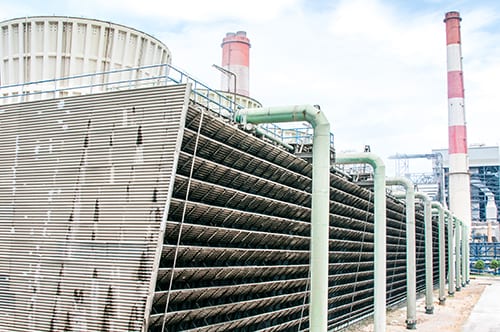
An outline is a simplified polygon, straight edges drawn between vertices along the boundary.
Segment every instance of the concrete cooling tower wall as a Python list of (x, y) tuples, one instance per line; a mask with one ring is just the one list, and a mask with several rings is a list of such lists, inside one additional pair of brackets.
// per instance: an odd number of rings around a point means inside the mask
[[(99, 20), (79, 18), (50, 16), (11, 19), (0, 23), (0, 86), (18, 85), (7, 90), (3, 88), (3, 94), (15, 95), (20, 93), (63, 88), (103, 83), (108, 80), (132, 80), (145, 76), (160, 76), (165, 68), (161, 67), (151, 69), (143, 68), (139, 71), (124, 72), (95, 78), (88, 77), (58, 82), (48, 82), (35, 85), (22, 85), (23, 83), (52, 80), (77, 75), (146, 66), (171, 62), (171, 54), (167, 46), (157, 39), (145, 33), (125, 26)], [(69, 90), (56, 96), (80, 94), (85, 91)], [(98, 86), (94, 88), (93, 92), (104, 90)]]

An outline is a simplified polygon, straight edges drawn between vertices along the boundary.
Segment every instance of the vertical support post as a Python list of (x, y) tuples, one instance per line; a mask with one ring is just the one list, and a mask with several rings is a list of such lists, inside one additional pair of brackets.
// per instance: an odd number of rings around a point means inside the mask
[(466, 268), (466, 284), (469, 284), (470, 282), (470, 244), (469, 239), (470, 229), (467, 225), (466, 227), (465, 236), (466, 236), (465, 255), (466, 263), (467, 261)]
[(386, 185), (400, 185), (404, 187), (406, 192), (404, 197), (406, 201), (406, 256), (407, 290), (407, 310), (406, 329), (416, 329), (417, 318), (416, 317), (416, 258), (415, 213), (415, 199), (414, 184), (406, 178), (400, 177), (386, 179)]
[(313, 156), (311, 230), (311, 257), (310, 262), (311, 280), (310, 303), (310, 332), (326, 332), (328, 325), (328, 275), (329, 253), (329, 232), (330, 154), (330, 125), (324, 113), (318, 108), (311, 105), (295, 105), (293, 106), (257, 108), (239, 110), (234, 113), (234, 120), (239, 123), (272, 123), (287, 122), (308, 121), (314, 129), (313, 144)]
[(461, 289), (461, 252), (460, 254), (461, 248), (461, 221), (457, 218), (455, 216), (455, 272), (455, 281), (456, 291), (460, 291)]
[(439, 304), (442, 305), (446, 302), (445, 291), (446, 283), (445, 278), (445, 269), (446, 271), (445, 264), (446, 264), (445, 259), (445, 227), (444, 223), (445, 215), (443, 206), (437, 202), (432, 202), (432, 206), (437, 208), (438, 212), (438, 241), (439, 263)]
[(424, 193), (416, 192), (414, 197), (421, 199), (424, 203), (425, 237), (425, 302), (425, 306), (426, 314), (433, 314), (434, 309), (433, 302), (433, 261), (432, 238), (432, 219), (431, 202), (428, 196)]
[(374, 332), (383, 332), (386, 328), (386, 204), (385, 181), (385, 165), (381, 158), (371, 153), (353, 153), (351, 154), (338, 154), (336, 158), (336, 163), (341, 164), (370, 164), (374, 170), (374, 213), (375, 217), (374, 226), (374, 321)]
[(462, 269), (461, 267), (462, 273), (462, 279), (461, 277), (462, 283), (462, 287), (466, 287), (467, 273), (467, 258), (466, 260), (467, 253), (466, 255), (467, 249), (467, 227), (464, 223), (462, 226), (461, 242), (462, 244), (461, 254), (462, 264)]
[(453, 296), (455, 292), (454, 279), (455, 281), (454, 260), (454, 241), (453, 234), (454, 222), (454, 218), (452, 214), (449, 210), (446, 210), (448, 230), (448, 295)]

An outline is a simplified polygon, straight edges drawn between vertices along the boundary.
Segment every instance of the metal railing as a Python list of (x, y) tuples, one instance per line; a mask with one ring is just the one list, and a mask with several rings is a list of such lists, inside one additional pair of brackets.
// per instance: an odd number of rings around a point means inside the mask
[[(0, 86), (0, 104), (16, 103), (34, 100), (48, 99), (96, 93), (175, 84), (183, 84), (190, 83), (192, 87), (192, 99), (224, 118), (232, 120), (232, 116), (235, 110), (245, 108), (233, 99), (201, 82), (183, 71), (169, 64), (152, 65), (76, 75), (67, 77)], [(259, 125), (259, 127), (277, 140), (290, 144), (312, 144), (313, 132), (310, 126), (295, 128), (281, 128), (275, 124)], [(330, 134), (330, 141), (333, 146), (333, 134)]]

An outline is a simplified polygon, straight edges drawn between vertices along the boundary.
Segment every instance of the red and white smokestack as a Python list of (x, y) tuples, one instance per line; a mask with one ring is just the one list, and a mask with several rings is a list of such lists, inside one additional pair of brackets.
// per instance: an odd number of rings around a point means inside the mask
[(445, 14), (447, 50), (448, 90), (449, 153), (449, 207), (452, 212), (467, 225), (471, 225), (471, 210), (470, 179), (468, 161), (467, 141), (465, 115), (461, 46), (460, 25), (461, 18), (459, 12), (453, 11)]
[(250, 42), (246, 35), (246, 31), (239, 31), (235, 33), (228, 32), (221, 45), (222, 49), (222, 68), (233, 74), (222, 74), (221, 83), (221, 91), (235, 92), (245, 96), (249, 96), (249, 56)]

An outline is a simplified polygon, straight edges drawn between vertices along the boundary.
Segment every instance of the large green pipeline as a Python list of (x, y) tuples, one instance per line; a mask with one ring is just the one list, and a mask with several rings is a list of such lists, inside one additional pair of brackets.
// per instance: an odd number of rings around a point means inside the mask
[(450, 210), (444, 210), (447, 216), (448, 234), (448, 295), (453, 296), (455, 292), (454, 281), (455, 268), (454, 267), (454, 243), (453, 239), (454, 217)]
[(470, 282), (470, 247), (468, 235), (470, 234), (470, 228), (469, 226), (465, 226), (465, 230), (464, 235), (466, 237), (465, 240), (465, 251), (464, 255), (465, 257), (465, 261), (467, 262), (466, 266), (466, 270), (465, 274), (466, 278), (466, 284), (469, 284)]
[(467, 241), (467, 225), (464, 224), (466, 223), (462, 223), (461, 245), (462, 247), (461, 251), (462, 263), (462, 268), (461, 266), (462, 274), (462, 287), (465, 287), (467, 283), (467, 265), (468, 267), (467, 260), (467, 246), (468, 248)]
[(291, 151), (295, 150), (294, 149), (294, 147), (287, 143), (280, 140), (279, 138), (275, 137), (262, 128), (256, 126), (255, 129), (255, 133), (258, 135), (263, 136), (272, 141), (282, 146)]
[(314, 131), (313, 138), (312, 210), (311, 215), (311, 261), (310, 330), (314, 332), (327, 332), (328, 312), (328, 276), (329, 230), (330, 150), (330, 125), (323, 112), (311, 105), (295, 105), (297, 106), (273, 107), (246, 109), (236, 111), (234, 117), (235, 121), (241, 123), (273, 123), (307, 121), (312, 125)]
[(414, 183), (409, 179), (402, 177), (396, 177), (385, 180), (387, 185), (399, 185), (405, 187), (406, 215), (406, 251), (407, 295), (407, 314), (406, 325), (407, 329), (416, 329), (417, 318), (416, 315), (416, 264), (415, 213), (415, 198)]
[(445, 226), (444, 222), (445, 216), (445, 211), (442, 205), (438, 202), (432, 202), (431, 206), (437, 209), (438, 213), (438, 245), (439, 263), (438, 267), (439, 271), (439, 304), (443, 305), (446, 300), (445, 292), (446, 282), (445, 272), (446, 274), (445, 249)]
[(374, 170), (374, 230), (374, 325), (374, 332), (380, 332), (385, 331), (386, 327), (386, 216), (385, 165), (381, 158), (371, 153), (350, 153), (346, 154), (337, 154), (336, 159), (336, 163), (341, 164), (368, 164), (372, 166)]
[(455, 217), (454, 219), (455, 221), (455, 287), (456, 291), (460, 291), (461, 289), (461, 253), (460, 255), (461, 247), (461, 235), (462, 223), (459, 219)]
[(432, 241), (432, 220), (431, 201), (427, 194), (419, 192), (415, 192), (415, 197), (424, 201), (424, 217), (425, 225), (424, 229), (425, 237), (425, 310), (426, 314), (433, 314), (434, 310), (433, 299), (433, 264)]

